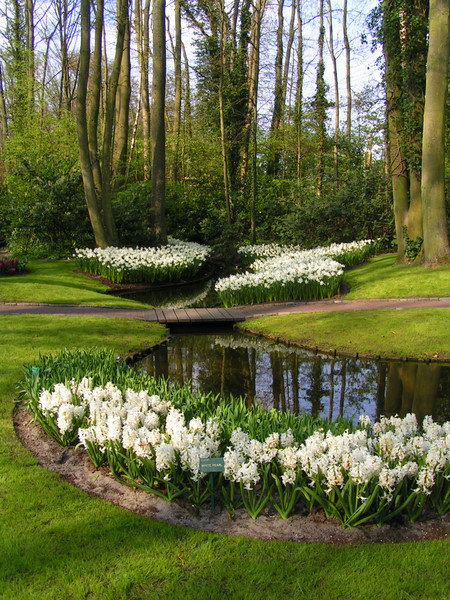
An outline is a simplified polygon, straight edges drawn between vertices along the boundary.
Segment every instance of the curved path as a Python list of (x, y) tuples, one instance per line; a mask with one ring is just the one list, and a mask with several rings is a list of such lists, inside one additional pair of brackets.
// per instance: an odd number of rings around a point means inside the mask
[(237, 322), (254, 317), (309, 312), (349, 311), (362, 310), (425, 308), (433, 307), (450, 308), (450, 297), (432, 298), (414, 297), (397, 299), (363, 299), (355, 300), (335, 299), (315, 301), (272, 303), (253, 305), (246, 305), (228, 309), (220, 308), (196, 309), (151, 309), (81, 305), (29, 303), (0, 302), (0, 314), (41, 314), (46, 315), (123, 317), (149, 321), (155, 321), (167, 324), (182, 323)]

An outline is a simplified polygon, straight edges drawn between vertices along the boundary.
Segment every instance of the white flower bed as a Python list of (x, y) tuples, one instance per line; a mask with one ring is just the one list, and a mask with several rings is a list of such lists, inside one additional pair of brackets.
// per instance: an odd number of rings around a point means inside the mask
[(171, 238), (169, 238), (167, 246), (152, 248), (123, 248), (113, 247), (89, 249), (76, 249), (74, 255), (83, 270), (104, 276), (116, 283), (129, 282), (152, 282), (166, 280), (174, 280), (195, 274), (208, 258), (211, 252), (210, 247), (191, 242), (185, 242)]
[(374, 244), (372, 240), (333, 245), (312, 250), (302, 250), (296, 246), (280, 246), (275, 244), (255, 246), (241, 246), (238, 252), (248, 260), (253, 260), (247, 272), (220, 279), (216, 282), (215, 288), (224, 306), (273, 301), (306, 300), (330, 297), (338, 292), (345, 265), (350, 265), (363, 260), (370, 252)]
[(78, 384), (72, 381), (71, 385), (55, 384), (52, 390), (42, 390), (39, 395), (39, 408), (43, 416), (57, 424), (61, 437), (78, 426), (78, 437), (96, 466), (107, 460), (113, 473), (123, 479), (169, 499), (182, 494), (200, 506), (211, 493), (200, 469), (200, 459), (224, 455), (224, 468), (222, 490), (224, 504), (232, 511), (242, 502), (252, 517), (256, 517), (269, 501), (285, 519), (296, 506), (307, 507), (321, 506), (327, 516), (336, 517), (347, 527), (371, 520), (381, 523), (403, 513), (413, 522), (421, 515), (427, 502), (440, 514), (450, 511), (450, 421), (439, 425), (426, 416), (420, 430), (415, 416), (382, 418), (372, 426), (368, 417), (360, 417), (360, 429), (338, 435), (318, 430), (302, 443), (296, 441), (291, 431), (270, 434), (263, 441), (252, 438), (239, 427), (232, 431), (229, 439), (220, 439), (220, 424), (214, 416), (205, 422), (196, 416), (186, 423), (184, 414), (169, 402), (143, 391), (126, 390), (124, 394), (112, 383), (94, 388), (87, 377)]

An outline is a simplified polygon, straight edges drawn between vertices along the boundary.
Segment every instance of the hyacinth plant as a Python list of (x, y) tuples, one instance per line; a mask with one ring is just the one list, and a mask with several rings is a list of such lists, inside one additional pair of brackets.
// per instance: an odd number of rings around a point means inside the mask
[(221, 301), (226, 307), (244, 304), (279, 301), (307, 300), (328, 298), (338, 293), (342, 279), (344, 268), (361, 262), (376, 251), (376, 243), (370, 240), (345, 244), (336, 244), (311, 250), (302, 250), (296, 246), (280, 246), (275, 244), (246, 246), (240, 247), (239, 251), (244, 263), (249, 265), (249, 270), (243, 273), (223, 278), (217, 281), (215, 287)]
[(113, 283), (151, 283), (173, 281), (177, 281), (194, 277), (204, 265), (210, 254), (210, 248), (193, 242), (184, 242), (170, 237), (167, 246), (151, 248), (121, 248), (113, 247), (89, 249), (76, 249), (74, 254), (78, 267), (81, 271), (105, 277)]
[(255, 407), (248, 409), (242, 399), (225, 400), (210, 394), (192, 393), (188, 387), (178, 388), (135, 371), (106, 351), (96, 350), (82, 353), (63, 353), (54, 357), (41, 357), (36, 366), (26, 368), (22, 387), (28, 406), (43, 428), (62, 446), (83, 445), (96, 468), (105, 463), (119, 480), (170, 500), (180, 497), (199, 507), (210, 498), (211, 490), (199, 459), (222, 456), (224, 460), (224, 472), (214, 474), (217, 499), (232, 514), (242, 506), (253, 519), (271, 505), (284, 520), (294, 513), (306, 513), (320, 509), (329, 518), (337, 518), (345, 528), (371, 522), (379, 525), (397, 519), (407, 519), (413, 523), (430, 509), (441, 515), (450, 511), (450, 422), (439, 424), (427, 416), (420, 428), (415, 416), (383, 418), (373, 424), (364, 416), (355, 428), (343, 420), (333, 423), (303, 415), (299, 416)]

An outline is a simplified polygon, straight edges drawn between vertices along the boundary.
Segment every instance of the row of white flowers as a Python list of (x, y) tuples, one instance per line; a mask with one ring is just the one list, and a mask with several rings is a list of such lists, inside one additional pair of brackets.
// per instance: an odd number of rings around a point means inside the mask
[(200, 471), (200, 459), (224, 456), (223, 502), (233, 510), (234, 495), (228, 486), (238, 485), (241, 501), (254, 518), (270, 499), (281, 515), (286, 518), (299, 502), (321, 506), (328, 516), (336, 516), (346, 525), (350, 526), (372, 518), (381, 522), (402, 511), (413, 521), (424, 511), (426, 498), (430, 497), (434, 508), (442, 514), (450, 509), (450, 422), (439, 424), (426, 416), (420, 429), (415, 416), (382, 418), (372, 425), (368, 417), (360, 417), (360, 429), (339, 435), (319, 430), (302, 442), (295, 440), (291, 431), (271, 434), (261, 441), (252, 438), (240, 428), (236, 428), (226, 440), (220, 439), (220, 423), (213, 417), (204, 422), (195, 416), (187, 424), (184, 414), (169, 402), (143, 391), (126, 390), (123, 394), (113, 383), (93, 388), (90, 378), (84, 378), (80, 383), (72, 381), (71, 385), (57, 384), (50, 390), (42, 390), (39, 395), (39, 408), (44, 418), (54, 421), (62, 436), (78, 427), (78, 437), (97, 467), (107, 459), (114, 474), (135, 482), (149, 481), (147, 488), (169, 498), (181, 494), (193, 486), (197, 490), (195, 497), (200, 505), (208, 496), (207, 482), (200, 491), (204, 474)]
[(345, 266), (361, 262), (373, 251), (375, 244), (373, 239), (349, 243), (335, 244), (310, 250), (303, 250), (296, 246), (281, 246), (276, 244), (245, 246), (239, 247), (239, 252), (250, 265), (248, 271), (220, 279), (216, 283), (215, 288), (224, 306), (272, 301), (307, 300), (330, 297), (338, 292)]
[(282, 254), (286, 253), (299, 255), (305, 258), (328, 256), (338, 260), (341, 255), (346, 253), (364, 250), (375, 244), (374, 240), (367, 239), (367, 240), (356, 241), (345, 243), (334, 243), (329, 245), (307, 250), (298, 245), (263, 244), (247, 245), (238, 247), (238, 253), (243, 257), (252, 262), (257, 259), (276, 258)]
[(314, 281), (321, 285), (328, 278), (342, 275), (343, 271), (342, 265), (332, 259), (321, 257), (317, 259), (310, 258), (302, 261), (296, 254), (283, 254), (274, 259), (258, 260), (252, 265), (254, 271), (234, 275), (217, 280), (215, 288), (218, 293), (231, 290), (235, 291), (245, 287), (263, 286), (267, 289), (274, 284), (285, 285), (292, 282), (307, 283)]
[(191, 242), (185, 242), (169, 237), (167, 246), (148, 248), (126, 248), (112, 247), (91, 249), (87, 248), (75, 250), (74, 255), (81, 268), (93, 273), (106, 276), (114, 282), (135, 281), (134, 273), (139, 274), (136, 280), (151, 281), (156, 281), (168, 279), (176, 279), (186, 274), (192, 274), (204, 264), (211, 252), (210, 247)]

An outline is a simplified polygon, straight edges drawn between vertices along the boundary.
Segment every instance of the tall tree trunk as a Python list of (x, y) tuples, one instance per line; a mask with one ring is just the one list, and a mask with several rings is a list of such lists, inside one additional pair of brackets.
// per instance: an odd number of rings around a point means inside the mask
[(148, 73), (149, 73), (150, 51), (150, 32), (149, 28), (150, 14), (150, 0), (144, 0), (144, 6), (142, 6), (141, 0), (135, 0), (135, 25), (139, 71), (139, 79), (140, 101), (142, 116), (143, 156), (143, 175), (144, 181), (149, 181), (151, 177), (151, 156), (150, 121), (150, 97)]
[(284, 15), (284, 0), (278, 0), (278, 16), (276, 53), (275, 62), (274, 104), (273, 109), (270, 133), (271, 147), (270, 160), (268, 161), (267, 170), (267, 175), (276, 175), (278, 170), (280, 155), (279, 146), (280, 142), (279, 137), (282, 118), (283, 102), (283, 82), (282, 78), (283, 72), (283, 37)]
[(327, 0), (328, 4), (329, 33), (330, 53), (333, 66), (333, 70), (335, 94), (335, 119), (333, 143), (333, 154), (334, 176), (336, 189), (339, 189), (339, 175), (338, 152), (339, 128), (339, 120), (340, 116), (339, 105), (339, 88), (338, 75), (337, 62), (334, 48), (333, 29), (333, 21), (331, 0)]
[(186, 50), (184, 43), (182, 43), (182, 48), (184, 63), (184, 106), (184, 124), (186, 136), (190, 139), (192, 138), (192, 117), (191, 98), (190, 83), (189, 66), (189, 62)]
[(4, 76), (2, 66), (0, 62), (0, 151), (2, 150), (5, 141), (8, 134), (8, 126), (6, 105), (5, 98), (3, 80), (4, 82)]
[(445, 195), (445, 134), (446, 108), (448, 88), (449, 36), (449, 0), (430, 0), (429, 27), (429, 44), (427, 64), (425, 105), (423, 127), (422, 176), (423, 221), (424, 241), (424, 264), (429, 266), (449, 261), (450, 255)]
[(27, 83), (28, 105), (28, 109), (31, 113), (34, 112), (35, 104), (35, 35), (34, 12), (34, 0), (25, 0), (24, 4), (25, 14), (26, 38), (26, 71)]
[(247, 176), (250, 142), (252, 147), (251, 166), (251, 178), (250, 215), (250, 238), (252, 243), (256, 243), (256, 216), (255, 211), (257, 199), (257, 192), (258, 188), (257, 181), (257, 105), (259, 81), (260, 43), (261, 25), (266, 5), (266, 0), (258, 0), (254, 5), (251, 22), (250, 47), (248, 63), (248, 102), (244, 136), (243, 153), (241, 165), (241, 178), (242, 186), (244, 186)]
[(125, 27), (123, 48), (118, 82), (116, 96), (116, 105), (112, 167), (112, 171), (115, 187), (119, 186), (125, 174), (126, 170), (128, 148), (131, 84), (130, 41), (130, 25), (128, 11), (125, 16)]
[(115, 54), (110, 76), (107, 84), (104, 123), (102, 146), (102, 162), (101, 166), (102, 174), (101, 200), (104, 220), (110, 240), (110, 245), (117, 245), (117, 233), (113, 216), (111, 199), (112, 185), (112, 163), (115, 117), (117, 93), (126, 36), (126, 32), (128, 20), (128, 0), (117, 0), (117, 18)]
[(179, 182), (180, 163), (181, 116), (182, 96), (182, 79), (181, 56), (182, 51), (181, 22), (181, 11), (180, 0), (175, 0), (175, 34), (174, 57), (175, 94), (174, 103), (173, 134), (173, 151), (172, 178), (174, 182)]
[(98, 199), (94, 180), (88, 136), (87, 105), (87, 97), (90, 57), (90, 0), (80, 0), (81, 29), (80, 42), (80, 66), (77, 90), (77, 128), (81, 170), (86, 202), (96, 244), (100, 247), (108, 246), (107, 238), (103, 224), (100, 206)]
[(347, 139), (350, 139), (352, 126), (352, 96), (351, 79), (350, 56), (350, 52), (351, 50), (348, 36), (347, 25), (347, 0), (344, 0), (343, 11), (343, 34), (345, 50), (346, 64), (346, 78), (347, 100), (346, 132)]
[[(262, 21), (266, 5), (266, 0), (257, 0), (254, 6), (251, 21), (250, 44), (248, 63), (248, 99), (246, 120), (244, 130), (244, 139), (241, 166), (241, 181), (243, 186), (246, 181), (249, 161), (249, 156), (250, 142), (253, 138), (253, 127), (256, 135), (257, 121), (257, 103), (259, 83), (260, 42), (261, 28)], [(256, 147), (252, 150), (256, 153)]]
[(100, 196), (102, 187), (101, 167), (99, 157), (98, 137), (100, 108), (102, 85), (102, 36), (103, 26), (104, 4), (103, 0), (97, 0), (95, 7), (94, 40), (94, 48), (92, 56), (92, 76), (89, 82), (89, 108), (88, 133), (90, 160), (97, 195)]
[(297, 82), (295, 100), (295, 121), (297, 146), (296, 150), (297, 154), (297, 181), (300, 185), (302, 178), (302, 146), (303, 124), (303, 40), (303, 33), (302, 4), (301, 0), (297, 0)]
[(157, 243), (163, 245), (167, 243), (167, 238), (165, 218), (165, 100), (166, 78), (166, 47), (165, 24), (165, 0), (154, 0), (152, 13), (153, 29), (153, 62), (151, 115), (152, 163), (152, 204), (155, 235)]
[(325, 70), (324, 57), (324, 40), (325, 36), (324, 19), (324, 0), (320, 0), (320, 24), (319, 39), (318, 43), (319, 49), (319, 55), (317, 72), (315, 106), (317, 125), (317, 155), (316, 178), (316, 195), (321, 197), (323, 188), (324, 166), (325, 127), (326, 113), (325, 83), (324, 74)]
[(409, 204), (408, 176), (401, 135), (404, 130), (404, 118), (402, 104), (401, 60), (399, 56), (399, 49), (401, 49), (399, 15), (392, 7), (392, 0), (384, 0), (383, 6), (384, 12), (384, 21), (383, 44), (385, 59), (386, 96), (389, 151), (389, 167), (392, 185), (395, 227), (397, 246), (397, 261), (404, 261), (406, 245), (404, 234), (404, 228), (407, 224), (407, 219)]
[(227, 68), (226, 63), (225, 52), (227, 35), (226, 30), (224, 7), (221, 2), (220, 19), (220, 46), (221, 50), (220, 55), (219, 80), (218, 85), (219, 114), (220, 126), (220, 131), (222, 158), (222, 164), (224, 185), (225, 207), (226, 209), (227, 223), (231, 224), (233, 220), (233, 208), (231, 188), (231, 182), (229, 162), (229, 156), (226, 131), (225, 106), (224, 95), (225, 97), (224, 84), (225, 72)]
[(282, 83), (282, 100), (281, 129), (282, 138), (281, 141), (283, 142), (282, 151), (283, 158), (282, 165), (282, 177), (285, 177), (286, 164), (285, 155), (285, 146), (283, 138), (283, 131), (286, 119), (286, 112), (288, 93), (289, 77), (289, 73), (291, 69), (291, 58), (293, 43), (294, 43), (295, 29), (296, 8), (298, 0), (291, 0), (291, 13), (284, 61)]

